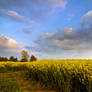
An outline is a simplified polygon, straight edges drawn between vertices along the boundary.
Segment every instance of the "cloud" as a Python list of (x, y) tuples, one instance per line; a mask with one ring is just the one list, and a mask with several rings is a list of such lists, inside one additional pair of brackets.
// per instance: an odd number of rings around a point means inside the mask
[(3, 15), (7, 16), (11, 19), (21, 23), (25, 23), (32, 24), (33, 22), (34, 21), (29, 20), (23, 16), (22, 16), (15, 11), (7, 10), (2, 10), (3, 14)]
[[(37, 6), (51, 5), (52, 5), (56, 7), (61, 7), (61, 8), (66, 6), (67, 2), (67, 0), (20, 0), (20, 3), (19, 0), (14, 1), (16, 0), (2, 0), (4, 1), (0, 1), (0, 6), (1, 4), (0, 8), (5, 8), (14, 7), (12, 6), (16, 7), (20, 7), (21, 8), (22, 7), (24, 9), (23, 7), (25, 6), (25, 8), (30, 6), (28, 5), (32, 5), (33, 4)], [(6, 1), (7, 1), (7, 2), (6, 3)], [(6, 6), (5, 7), (5, 5), (6, 5)]]
[(22, 29), (24, 33), (29, 34), (29, 35), (33, 33), (35, 31), (31, 28), (33, 27), (27, 27)]
[(7, 35), (1, 35), (0, 38), (0, 56), (5, 56), (9, 55), (7, 56), (13, 55), (17, 56), (17, 54), (18, 56), (21, 51), (23, 47), (15, 40), (6, 36)]
[(90, 11), (88, 11), (83, 17), (83, 18), (89, 20), (87, 19), (92, 19), (92, 10)]
[(92, 20), (91, 23), (89, 21), (91, 20), (91, 16), (90, 11), (84, 15), (83, 18), (82, 22), (84, 21), (84, 17), (87, 21), (90, 17), (90, 20), (86, 22), (85, 20), (85, 22), (88, 26), (89, 24), (89, 27), (85, 25), (84, 26), (80, 25), (82, 27), (75, 29), (71, 27), (67, 27), (63, 29), (59, 30), (58, 30), (54, 33), (50, 34), (52, 33), (48, 33), (47, 35), (47, 33), (43, 35), (41, 34), (38, 39), (38, 40), (35, 41), (35, 42), (40, 49), (41, 49), (42, 53), (44, 53), (48, 55), (52, 55), (52, 56), (64, 58), (64, 57), (66, 58), (70, 57), (68, 58), (92, 58), (91, 56), (92, 52), (92, 24), (91, 26)]
[(43, 17), (53, 13), (56, 11), (56, 8), (61, 8), (59, 9), (65, 8), (67, 4), (67, 0), (19, 0), (21, 1), (17, 0), (0, 0), (0, 9), (6, 9), (10, 10), (17, 9), (23, 12), (25, 12), (25, 14), (30, 15), (32, 17), (38, 18), (41, 17), (42, 19), (42, 15)]
[(50, 4), (56, 7), (61, 7), (61, 8), (66, 6), (67, 2), (66, 0), (49, 0), (47, 1), (51, 3)]
[(92, 10), (88, 11), (83, 17), (83, 19), (82, 24), (87, 25), (92, 25)]

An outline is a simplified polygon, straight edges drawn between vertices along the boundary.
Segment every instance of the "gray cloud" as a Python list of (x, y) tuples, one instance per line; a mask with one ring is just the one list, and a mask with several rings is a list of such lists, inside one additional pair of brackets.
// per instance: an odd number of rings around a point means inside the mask
[(21, 51), (23, 47), (16, 41), (15, 40), (4, 35), (1, 35), (0, 38), (0, 56), (5, 56), (9, 55), (7, 56), (13, 55), (17, 56), (17, 54), (18, 56)]
[(51, 13), (53, 12), (57, 9), (55, 8), (64, 8), (67, 4), (67, 0), (0, 0), (0, 9), (5, 9), (12, 10), (17, 9), (23, 11), (21, 12), (25, 12), (25, 14), (32, 16), (30, 17), (35, 17), (35, 18), (39, 17), (46, 16), (49, 14), (53, 14)]
[(2, 10), (3, 15), (10, 18), (11, 19), (21, 23), (25, 23), (32, 24), (34, 22), (28, 19), (23, 16), (22, 16), (15, 11), (6, 10)]
[[(67, 57), (65, 58), (69, 57), (74, 58), (91, 58), (92, 50), (92, 26), (90, 22), (91, 19), (92, 21), (92, 15), (90, 13), (90, 11), (83, 16), (83, 20), (82, 22), (84, 21), (84, 17), (87, 21), (88, 19), (89, 21), (86, 22), (85, 20), (86, 25), (82, 26), (81, 24), (81, 27), (77, 29), (71, 28), (73, 27), (68, 27), (62, 30), (57, 30), (56, 32), (52, 34), (50, 33), (42, 35), (39, 36), (38, 40), (35, 41), (35, 42), (38, 46), (46, 55), (46, 52), (48, 56), (48, 54), (51, 55), (61, 56), (61, 58), (65, 56)], [(90, 16), (90, 20), (89, 19)], [(90, 26), (87, 26), (88, 25)]]
[(33, 33), (35, 31), (31, 28), (33, 27), (27, 27), (22, 29), (24, 33), (29, 34), (29, 35)]
[(91, 26), (92, 24), (92, 10), (90, 11), (88, 11), (83, 17), (82, 25), (83, 24), (85, 26)]
[(32, 5), (33, 4), (37, 6), (51, 5), (57, 7), (61, 7), (61, 8), (66, 6), (67, 2), (67, 0), (19, 0), (21, 1), (17, 0), (16, 1), (14, 0), (4, 0), (0, 1), (0, 6), (1, 4), (0, 8), (5, 8), (14, 7), (12, 6), (17, 7), (21, 7), (19, 8), (26, 6), (24, 7), (29, 7), (30, 3)]

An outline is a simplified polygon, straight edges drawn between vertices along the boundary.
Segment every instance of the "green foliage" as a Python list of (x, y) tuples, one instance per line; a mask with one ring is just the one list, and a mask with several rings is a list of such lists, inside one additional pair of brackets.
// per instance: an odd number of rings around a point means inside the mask
[(35, 61), (37, 61), (37, 59), (33, 54), (30, 58), (30, 62)]
[(28, 60), (28, 56), (29, 58), (28, 52), (24, 50), (22, 50), (21, 55), (21, 62), (27, 62)]
[(9, 61), (14, 61), (15, 62), (19, 60), (13, 56), (10, 56)]
[(27, 62), (29, 60), (25, 58), (20, 60), (22, 61), (20, 62)]
[(0, 57), (0, 62), (3, 61), (8, 61), (8, 58), (6, 57)]

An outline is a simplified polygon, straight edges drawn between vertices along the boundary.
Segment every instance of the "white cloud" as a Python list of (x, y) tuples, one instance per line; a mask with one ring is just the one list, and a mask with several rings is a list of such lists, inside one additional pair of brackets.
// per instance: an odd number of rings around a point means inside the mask
[(16, 55), (20, 53), (23, 47), (15, 40), (6, 36), (7, 35), (1, 35), (0, 38), (0, 56), (4, 56), (7, 55), (5, 56), (9, 55), (7, 56), (12, 55)]
[(82, 24), (87, 26), (91, 26), (92, 24), (92, 10), (88, 11), (85, 15), (84, 13)]
[(88, 19), (92, 19), (92, 10), (90, 11), (88, 11), (83, 17), (83, 18)]

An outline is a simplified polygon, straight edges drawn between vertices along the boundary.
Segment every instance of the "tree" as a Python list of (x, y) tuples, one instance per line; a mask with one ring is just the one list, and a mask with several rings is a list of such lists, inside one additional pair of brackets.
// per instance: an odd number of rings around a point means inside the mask
[(8, 58), (7, 57), (3, 57), (4, 62), (5, 61), (8, 61)]
[(0, 61), (8, 61), (8, 58), (6, 57), (1, 57), (0, 55)]
[(21, 55), (21, 62), (27, 62), (28, 60), (28, 56), (29, 58), (28, 52), (24, 50), (22, 50)]
[(19, 60), (13, 56), (10, 56), (9, 61), (14, 61), (15, 62)]
[(19, 60), (18, 59), (16, 56), (15, 61), (15, 62)]
[(35, 61), (38, 59), (33, 55), (30, 57), (30, 62)]

